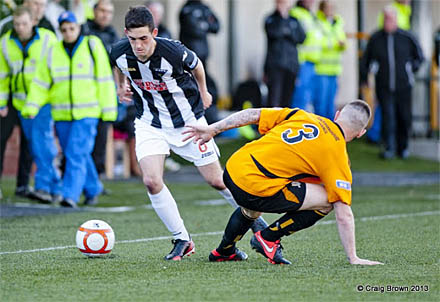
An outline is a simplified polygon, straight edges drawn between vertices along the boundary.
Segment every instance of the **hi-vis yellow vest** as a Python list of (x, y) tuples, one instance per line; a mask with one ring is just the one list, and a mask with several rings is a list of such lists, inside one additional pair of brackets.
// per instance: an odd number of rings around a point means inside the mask
[(97, 0), (82, 0), (83, 9), (84, 13), (85, 21), (90, 20), (94, 20), (94, 16), (93, 7), (97, 2)]
[(33, 78), (36, 72), (37, 64), (46, 54), (48, 49), (56, 43), (57, 39), (54, 33), (46, 29), (36, 27), (33, 36), (24, 48), (16, 35), (12, 30), (8, 31), (1, 39), (0, 44), (1, 48), (0, 55), (0, 107), (6, 107), (10, 92), (12, 95), (13, 106), (20, 111), (23, 107)]
[(316, 17), (312, 15), (312, 13), (302, 7), (296, 6), (290, 10), (290, 15), (296, 18), (301, 24), (306, 34), (306, 38), (304, 42), (298, 46), (298, 58), (300, 63), (306, 61), (314, 63), (318, 62), (319, 58), (321, 54), (321, 47), (322, 43), (321, 41), (323, 37), (321, 32), (317, 23)]
[[(410, 21), (411, 13), (411, 9), (410, 5), (407, 5), (399, 3), (395, 1), (391, 5), (395, 8), (397, 15), (397, 23), (398, 27), (404, 30), (410, 30), (411, 26), (411, 19)], [(384, 16), (382, 11), (378, 16), (377, 21), (379, 30), (380, 29), (382, 29), (384, 25)]]
[[(346, 36), (343, 28), (344, 24), (342, 18), (339, 16), (334, 16), (334, 19), (332, 23), (328, 20), (322, 11), (318, 11), (317, 14), (318, 21), (321, 27), (321, 30), (324, 35), (325, 39), (323, 39), (323, 46), (320, 59), (315, 65), (315, 70), (317, 74), (335, 76), (340, 75), (342, 71), (342, 53), (346, 48), (345, 44), (346, 42)], [(341, 46), (339, 42), (345, 43)]]
[(95, 36), (81, 36), (73, 50), (73, 57), (69, 56), (61, 40), (50, 49), (46, 57), (39, 65), (27, 99), (26, 105), (22, 111), (23, 116), (35, 116), (40, 108), (47, 102), (51, 103), (52, 116), (55, 121), (69, 121), (87, 118), (100, 118), (106, 121), (114, 121), (117, 116), (117, 103), (115, 86), (107, 53), (100, 39)]

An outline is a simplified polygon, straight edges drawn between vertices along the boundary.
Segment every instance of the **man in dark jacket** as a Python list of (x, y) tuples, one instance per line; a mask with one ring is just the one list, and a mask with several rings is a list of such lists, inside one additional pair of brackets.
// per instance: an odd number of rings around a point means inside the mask
[(385, 159), (390, 159), (396, 156), (396, 152), (401, 158), (405, 159), (409, 156), (408, 143), (412, 119), (412, 103), (411, 99), (412, 87), (414, 83), (414, 73), (418, 70), (424, 59), (420, 46), (416, 39), (412, 34), (397, 27), (397, 23), (396, 12), (393, 7), (387, 6), (384, 10), (384, 28), (374, 33), (368, 43), (367, 48), (362, 60), (361, 69), (361, 81), (363, 85), (367, 85), (368, 71), (374, 72), (375, 76), (376, 95), (383, 111), (382, 130), (382, 135), (385, 147), (384, 152), (380, 155)]
[(111, 48), (112, 44), (118, 41), (119, 37), (116, 30), (111, 24), (113, 19), (114, 11), (114, 6), (111, 0), (99, 0), (94, 7), (94, 20), (88, 20), (82, 27), (83, 34), (90, 35), (94, 35), (99, 37), (103, 43), (108, 53), (110, 53)]
[(216, 33), (219, 31), (220, 27), (219, 21), (210, 8), (198, 0), (188, 0), (182, 8), (179, 15), (180, 27), (180, 40), (185, 46), (194, 51), (202, 62), (206, 70), (206, 61), (209, 55), (209, 50), (207, 38), (208, 33)]
[(295, 84), (295, 81), (299, 68), (297, 46), (305, 40), (305, 32), (297, 19), (289, 15), (290, 4), (288, 0), (276, 0), (276, 10), (269, 16), (265, 19), (265, 29), (268, 42), (266, 59), (264, 69), (269, 91), (268, 105), (271, 107), (289, 107)]
[(209, 7), (204, 4), (199, 0), (188, 0), (182, 8), (179, 15), (180, 27), (180, 41), (191, 50), (195, 52), (205, 68), (205, 72), (208, 90), (213, 98), (212, 105), (205, 112), (205, 116), (209, 124), (218, 120), (218, 114), (216, 106), (217, 98), (217, 88), (215, 82), (208, 72), (207, 60), (209, 56), (209, 47), (207, 39), (207, 35), (210, 33), (214, 34), (218, 33), (220, 26), (218, 19)]
[[(94, 7), (94, 20), (88, 20), (82, 27), (83, 34), (88, 35), (94, 35), (99, 37), (103, 43), (106, 49), (108, 54), (110, 54), (112, 44), (117, 42), (119, 39), (118, 35), (115, 29), (111, 24), (114, 12), (114, 6), (111, 0), (99, 0)], [(103, 174), (105, 170), (106, 147), (107, 141), (107, 134), (110, 122), (99, 120), (97, 128), (97, 134), (95, 138), (95, 146), (92, 155), (98, 174)]]

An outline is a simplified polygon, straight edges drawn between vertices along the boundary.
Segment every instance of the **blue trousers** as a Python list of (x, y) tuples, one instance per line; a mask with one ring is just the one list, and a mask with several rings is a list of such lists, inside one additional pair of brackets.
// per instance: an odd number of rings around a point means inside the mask
[(51, 114), (51, 108), (49, 103), (41, 108), (41, 109), (34, 119), (25, 119), (19, 114), (23, 130), (32, 154), (33, 160), (35, 161), (37, 168), (35, 175), (35, 189), (44, 191), (53, 194), (62, 194), (62, 185), (61, 178), (54, 164), (54, 160), (58, 152), (55, 142), (53, 127), (54, 123)]
[(316, 75), (316, 86), (315, 97), (313, 101), (314, 109), (314, 113), (318, 115), (323, 116), (332, 120), (333, 120), (335, 113), (335, 108), (334, 104), (335, 98), (337, 91), (337, 76), (321, 75)]
[(374, 118), (373, 123), (370, 129), (368, 130), (367, 134), (368, 140), (369, 138), (372, 142), (379, 143), (381, 139), (381, 135), (382, 127), (381, 128), (382, 122), (382, 112), (381, 108), (379, 104), (377, 104), (375, 110)]
[(65, 199), (70, 199), (77, 203), (83, 191), (86, 197), (89, 198), (99, 195), (103, 190), (103, 186), (99, 179), (91, 154), (93, 150), (97, 128), (98, 119), (94, 118), (84, 118), (84, 119), (72, 121), (56, 121), (55, 126), (57, 133), (66, 161), (65, 171), (63, 179), (63, 192), (62, 194)]
[(293, 107), (297, 107), (301, 109), (307, 109), (307, 105), (311, 104), (314, 98), (314, 93), (316, 90), (316, 74), (314, 68), (316, 64), (309, 62), (305, 62), (301, 64), (294, 91), (291, 103)]

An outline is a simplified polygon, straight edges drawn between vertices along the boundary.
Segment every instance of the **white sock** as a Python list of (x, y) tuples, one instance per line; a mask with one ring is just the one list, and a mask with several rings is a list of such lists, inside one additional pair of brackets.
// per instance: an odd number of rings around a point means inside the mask
[(159, 193), (153, 195), (153, 194), (148, 193), (151, 203), (154, 209), (159, 217), (168, 229), (172, 234), (175, 239), (190, 240), (190, 236), (185, 227), (182, 219), (180, 216), (177, 205), (173, 197), (165, 184), (163, 188)]
[(227, 189), (222, 190), (218, 190), (218, 191), (234, 208), (238, 208), (238, 205), (232, 195), (229, 189), (225, 188)]

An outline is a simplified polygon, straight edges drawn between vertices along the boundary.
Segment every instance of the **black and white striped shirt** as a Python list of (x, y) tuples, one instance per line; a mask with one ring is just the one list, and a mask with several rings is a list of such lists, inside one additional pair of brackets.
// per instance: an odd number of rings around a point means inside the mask
[(155, 38), (157, 43), (154, 53), (146, 62), (141, 62), (134, 54), (128, 39), (124, 39), (113, 45), (110, 57), (113, 66), (117, 66), (129, 79), (137, 112), (137, 118), (157, 128), (180, 128), (190, 121), (198, 119), (204, 115), (203, 104), (199, 92), (197, 83), (190, 72), (197, 66), (198, 59), (194, 52), (185, 47), (180, 41), (160, 38)]

